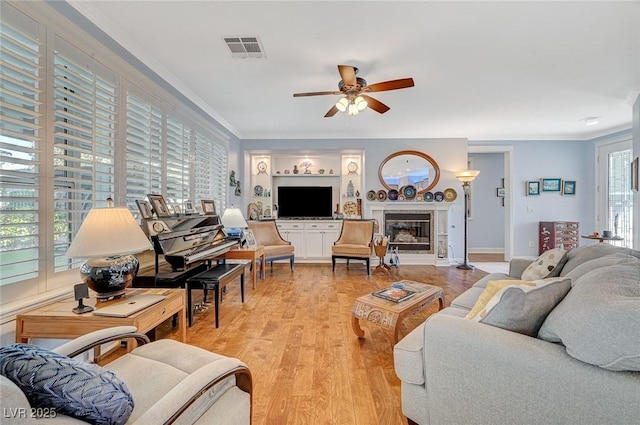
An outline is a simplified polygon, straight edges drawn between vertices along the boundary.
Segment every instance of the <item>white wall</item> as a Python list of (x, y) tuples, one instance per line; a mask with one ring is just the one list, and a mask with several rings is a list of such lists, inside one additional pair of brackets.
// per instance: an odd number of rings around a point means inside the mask
[(502, 199), (497, 196), (496, 189), (502, 185), (502, 180), (505, 176), (504, 171), (504, 153), (475, 153), (469, 155), (473, 169), (481, 171), (479, 175), (471, 184), (472, 202), (472, 216), (468, 224), (468, 244), (469, 252), (473, 253), (492, 252), (504, 252), (505, 246), (505, 233), (504, 229), (505, 209), (502, 205)]

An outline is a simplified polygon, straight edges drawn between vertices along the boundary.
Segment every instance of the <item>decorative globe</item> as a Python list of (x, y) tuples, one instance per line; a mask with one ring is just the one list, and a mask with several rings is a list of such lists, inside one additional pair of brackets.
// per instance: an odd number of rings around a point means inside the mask
[(91, 258), (85, 261), (80, 268), (80, 274), (89, 288), (96, 292), (96, 298), (103, 299), (123, 295), (127, 287), (131, 286), (139, 268), (139, 263), (136, 257), (132, 255), (126, 255), (122, 256), (115, 256), (104, 258)]

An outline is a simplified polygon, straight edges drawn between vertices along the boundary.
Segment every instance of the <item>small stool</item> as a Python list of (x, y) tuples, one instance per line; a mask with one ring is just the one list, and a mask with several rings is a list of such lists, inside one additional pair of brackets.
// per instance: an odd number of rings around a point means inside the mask
[(187, 298), (187, 312), (188, 326), (192, 327), (192, 289), (203, 289), (205, 292), (213, 288), (214, 292), (215, 324), (217, 329), (219, 326), (219, 307), (221, 299), (222, 290), (229, 282), (233, 281), (236, 277), (240, 276), (241, 299), (244, 303), (244, 264), (219, 264), (186, 280)]

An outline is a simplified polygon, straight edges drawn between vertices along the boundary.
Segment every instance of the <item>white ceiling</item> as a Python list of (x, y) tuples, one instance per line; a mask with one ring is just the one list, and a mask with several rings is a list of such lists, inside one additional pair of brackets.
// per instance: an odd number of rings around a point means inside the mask
[[(472, 140), (543, 140), (588, 139), (630, 127), (632, 106), (640, 91), (640, 1), (572, 2), (346, 1), (69, 1), (74, 7), (242, 139), (345, 138), (425, 138), (460, 137)], [(355, 118), (339, 113), (332, 118), (322, 118), (340, 96), (291, 97), (296, 92), (337, 90), (339, 78), (336, 64), (354, 65), (368, 84), (413, 76), (415, 88), (375, 93), (374, 97), (392, 108), (383, 115), (368, 109)], [(266, 59), (233, 59), (222, 37), (229, 36), (259, 36), (266, 54)], [(599, 117), (598, 125), (586, 126), (581, 118)]]

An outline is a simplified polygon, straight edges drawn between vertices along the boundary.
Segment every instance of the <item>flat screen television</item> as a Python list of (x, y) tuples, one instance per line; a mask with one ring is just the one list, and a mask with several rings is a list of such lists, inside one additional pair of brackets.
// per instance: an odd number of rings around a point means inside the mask
[(332, 194), (333, 188), (330, 186), (279, 186), (277, 192), (278, 218), (331, 218), (333, 213), (332, 208)]

